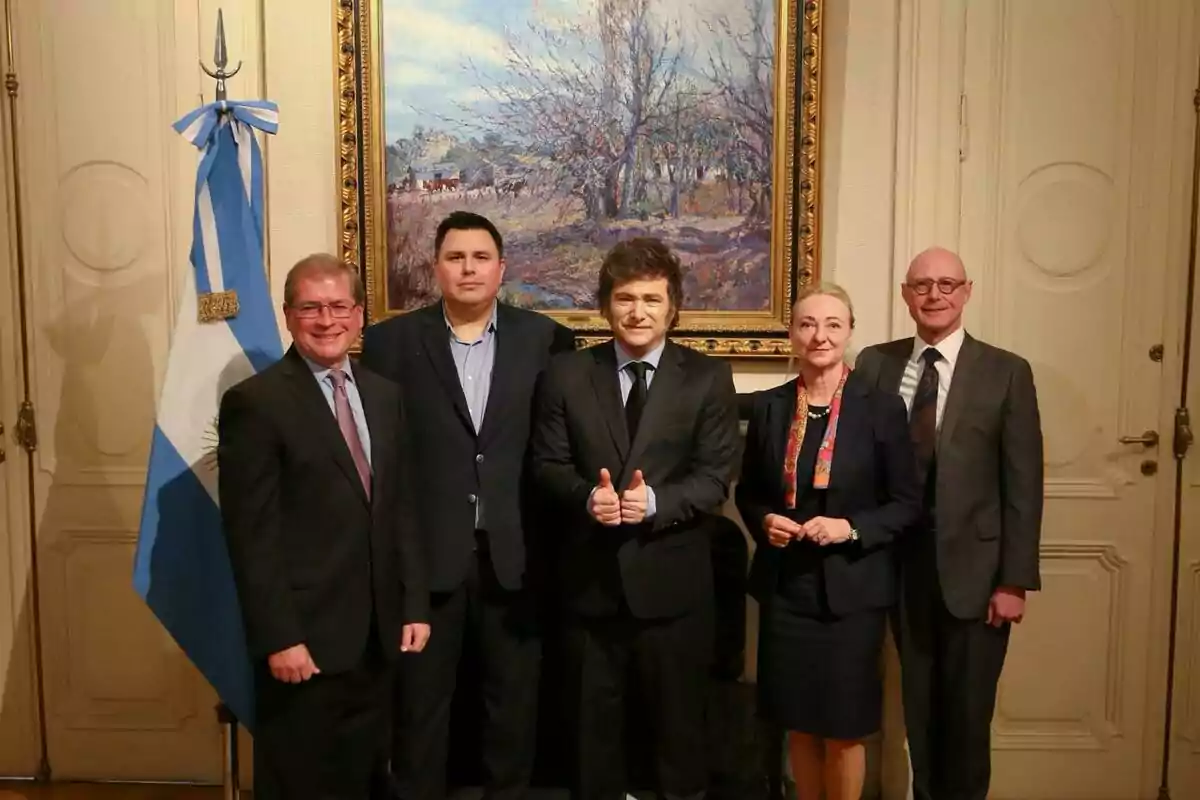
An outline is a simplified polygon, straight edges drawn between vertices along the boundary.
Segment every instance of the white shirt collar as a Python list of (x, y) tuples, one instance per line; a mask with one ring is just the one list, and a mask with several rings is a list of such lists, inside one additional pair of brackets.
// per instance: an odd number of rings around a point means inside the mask
[(613, 343), (615, 348), (618, 372), (624, 369), (627, 364), (636, 361), (641, 361), (650, 365), (653, 369), (657, 370), (663, 352), (665, 348), (666, 338), (664, 338), (657, 347), (646, 354), (644, 358), (638, 359), (634, 358), (625, 350), (617, 339), (613, 338)]
[(935, 347), (945, 361), (953, 369), (965, 339), (965, 329), (961, 326), (935, 346), (926, 342), (918, 335), (914, 337), (913, 351), (910, 357), (910, 361), (919, 361), (924, 351), (931, 347)]

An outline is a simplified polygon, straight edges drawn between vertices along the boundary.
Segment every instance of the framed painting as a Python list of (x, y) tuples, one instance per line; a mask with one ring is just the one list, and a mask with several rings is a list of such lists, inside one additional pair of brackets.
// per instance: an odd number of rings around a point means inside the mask
[(432, 270), (434, 233), (439, 220), (455, 209), (471, 210), (489, 217), (502, 232), (507, 266), (500, 299), (551, 315), (576, 331), (583, 344), (608, 338), (596, 301), (597, 271), (606, 250), (623, 237), (660, 236), (679, 255), (685, 271), (685, 298), (674, 340), (718, 355), (786, 356), (789, 312), (797, 287), (819, 276), (821, 1), (817, 0), (449, 0), (336, 0), (341, 252), (365, 277), (370, 322), (411, 310), (438, 298)]

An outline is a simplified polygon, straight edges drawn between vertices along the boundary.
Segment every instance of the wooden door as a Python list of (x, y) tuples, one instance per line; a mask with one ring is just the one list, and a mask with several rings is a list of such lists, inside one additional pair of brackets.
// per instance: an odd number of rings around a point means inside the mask
[(198, 72), (198, 5), (146, 0), (41, 0), (15, 3), (20, 134), (29, 306), (29, 354), (40, 441), (33, 468), (47, 744), (54, 779), (221, 780), (220, 732), (215, 718), (213, 693), (132, 589), (131, 576), (155, 406), (171, 332), (178, 281), (186, 275), (197, 151), (174, 133), (170, 124), (200, 102)]
[[(1024, 355), (1033, 365), (1043, 414), (1047, 472), (1042, 554), (1043, 590), (1030, 598), (1027, 620), (1014, 631), (995, 716), (992, 797), (1025, 800), (1036, 798), (1151, 798), (1157, 792), (1165, 685), (1168, 599), (1173, 481), (1168, 423), (1179, 373), (1154, 355), (1156, 345), (1173, 355), (1182, 343), (1178, 316), (1165, 313), (1177, 292), (1172, 264), (1186, 249), (1196, 46), (1196, 13), (1188, 0), (967, 0), (963, 55), (960, 250), (976, 281), (972, 326), (984, 338)], [(1138, 441), (1145, 431), (1157, 431), (1160, 443)]]

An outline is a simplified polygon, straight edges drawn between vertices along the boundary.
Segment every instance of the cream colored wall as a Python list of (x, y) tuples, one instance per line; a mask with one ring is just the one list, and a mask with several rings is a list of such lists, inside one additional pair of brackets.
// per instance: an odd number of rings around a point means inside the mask
[[(897, 103), (899, 0), (851, 0), (827, 4), (824, 38), (824, 101), (822, 259), (826, 276), (845, 285), (855, 301), (858, 324), (855, 344), (860, 347), (888, 338), (892, 328), (894, 182)], [(281, 131), (267, 142), (269, 251), (274, 295), (281, 298), (283, 276), (288, 266), (312, 251), (335, 251), (338, 209), (334, 165), (336, 123), (335, 119), (332, 4), (327, 0), (293, 0), (265, 3), (260, 42), (252, 24), (241, 25), (230, 43), (232, 56), (262, 63), (263, 96), (280, 104)], [(783, 364), (734, 363), (736, 380), (740, 392), (768, 387), (783, 381)], [(242, 10), (258, 7), (249, 0), (234, 5), (225, 0), (226, 14), (242, 20)], [(230, 96), (250, 91), (248, 82), (236, 82)]]

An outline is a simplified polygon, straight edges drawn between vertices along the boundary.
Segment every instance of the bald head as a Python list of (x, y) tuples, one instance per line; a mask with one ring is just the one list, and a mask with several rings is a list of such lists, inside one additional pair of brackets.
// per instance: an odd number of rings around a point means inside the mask
[(932, 247), (917, 255), (910, 263), (902, 289), (902, 295), (917, 326), (919, 336), (929, 344), (934, 345), (961, 327), (963, 310), (971, 295), (972, 285), (967, 277), (963, 262), (956, 253), (941, 247)]
[(965, 267), (960, 257), (955, 253), (942, 247), (934, 246), (923, 251), (913, 258), (909, 265), (906, 277), (907, 281), (919, 280), (924, 277), (950, 277), (954, 279), (963, 281), (967, 280)]

